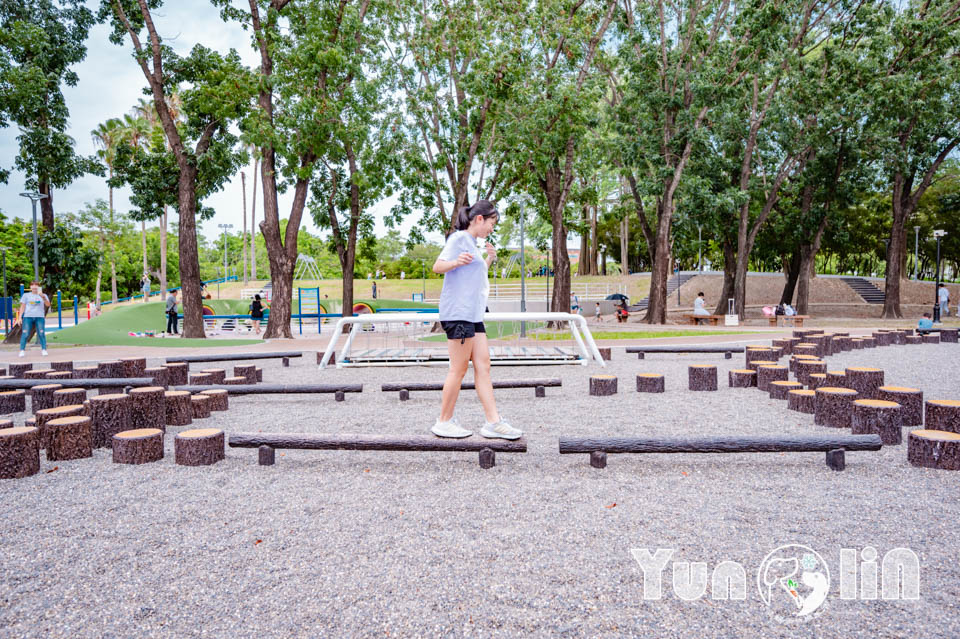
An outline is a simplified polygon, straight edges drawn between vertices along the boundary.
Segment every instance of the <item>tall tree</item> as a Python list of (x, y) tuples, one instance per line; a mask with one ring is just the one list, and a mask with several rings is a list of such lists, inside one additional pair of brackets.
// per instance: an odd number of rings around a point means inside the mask
[[(164, 45), (157, 31), (151, 11), (161, 6), (160, 0), (102, 0), (99, 16), (112, 24), (111, 41), (118, 45), (129, 37), (137, 61), (149, 86), (161, 125), (177, 169), (177, 209), (179, 216), (179, 259), (184, 311), (183, 337), (205, 337), (202, 316), (201, 285), (197, 243), (196, 220), (198, 209), (198, 190), (203, 194), (218, 190), (229, 175), (233, 175), (244, 155), (236, 150), (238, 140), (230, 132), (228, 127), (245, 113), (251, 88), (247, 71), (243, 68), (235, 51), (222, 55), (197, 44), (187, 57), (178, 56), (171, 48)], [(181, 82), (190, 88), (181, 92), (187, 121), (179, 128), (167, 100)]]
[[(113, 192), (114, 169), (117, 161), (117, 151), (120, 145), (125, 144), (127, 135), (124, 123), (115, 117), (100, 124), (92, 133), (93, 141), (99, 148), (97, 155), (108, 168), (108, 221), (96, 224), (97, 228), (115, 227), (115, 214)], [(110, 234), (108, 244), (110, 251), (111, 286), (111, 295), (112, 303), (116, 304), (118, 299), (117, 282), (115, 234)], [(100, 302), (100, 274), (98, 270), (97, 291), (97, 301), (98, 307)]]
[(99, 166), (93, 158), (81, 157), (74, 152), (75, 141), (67, 134), (69, 112), (62, 90), (63, 86), (76, 86), (78, 77), (71, 67), (84, 59), (87, 53), (86, 40), (89, 29), (94, 23), (94, 16), (82, 0), (32, 0), (28, 2), (1, 0), (0, 5), (0, 126), (6, 118), (19, 126), (19, 151), (14, 164), (27, 175), (27, 187), (48, 196), (40, 201), (43, 226), (49, 230), (54, 228), (53, 188), (67, 188), (76, 178), (88, 173), (99, 173)]

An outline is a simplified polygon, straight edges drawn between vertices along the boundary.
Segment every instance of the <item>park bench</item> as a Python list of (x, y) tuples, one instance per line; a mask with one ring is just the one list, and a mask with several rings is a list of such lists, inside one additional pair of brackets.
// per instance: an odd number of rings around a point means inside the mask
[(198, 393), (215, 389), (226, 390), (229, 395), (274, 394), (315, 394), (334, 393), (336, 401), (343, 401), (346, 393), (362, 393), (363, 384), (223, 384), (195, 385), (179, 385), (170, 389), (175, 390), (183, 390), (193, 393)]
[(708, 315), (684, 314), (682, 316), (688, 324), (696, 325), (705, 320), (711, 325), (715, 326), (718, 325), (719, 321), (724, 319), (724, 315)]
[(834, 470), (843, 470), (845, 466), (844, 451), (874, 451), (882, 449), (882, 442), (879, 435), (831, 435), (739, 436), (684, 438), (654, 437), (634, 438), (627, 437), (583, 438), (560, 437), (558, 450), (562, 454), (589, 453), (591, 466), (602, 469), (606, 466), (606, 454), (611, 453), (745, 453), (768, 452), (826, 452), (826, 465)]
[(238, 353), (197, 355), (175, 356), (167, 357), (165, 362), (172, 363), (187, 363), (210, 362), (265, 359), (295, 358), (302, 357), (302, 352), (256, 352), (254, 353)]
[(320, 450), (371, 450), (425, 452), (478, 452), (480, 468), (492, 468), (495, 464), (495, 452), (524, 453), (528, 450), (525, 437), (516, 440), (473, 438), (457, 439), (428, 436), (415, 436), (405, 437), (389, 435), (361, 434), (266, 433), (238, 432), (230, 435), (228, 446), (235, 448), (259, 448), (259, 465), (274, 465), (276, 449)]
[[(544, 379), (514, 380), (496, 380), (492, 382), (493, 389), (522, 388), (535, 388), (535, 397), (545, 397), (545, 387), (562, 387), (562, 381), (558, 378), (546, 378)], [(429, 383), (405, 382), (381, 384), (381, 392), (399, 392), (401, 401), (409, 400), (409, 391), (441, 391), (443, 387), (443, 382)], [(462, 390), (475, 390), (475, 383), (464, 381), (461, 385)]]
[(725, 359), (731, 359), (733, 352), (741, 353), (745, 351), (745, 348), (741, 346), (652, 346), (648, 347), (644, 346), (639, 346), (635, 347), (627, 347), (624, 352), (638, 354), (638, 359), (644, 359), (646, 353), (723, 353)]
[(797, 327), (803, 327), (803, 321), (811, 317), (807, 315), (795, 315), (791, 316), (783, 315), (775, 315), (767, 318), (771, 327), (776, 327), (780, 325), (780, 319), (784, 320), (784, 326), (790, 325), (792, 324), (787, 324), (787, 321), (793, 321), (792, 326)]

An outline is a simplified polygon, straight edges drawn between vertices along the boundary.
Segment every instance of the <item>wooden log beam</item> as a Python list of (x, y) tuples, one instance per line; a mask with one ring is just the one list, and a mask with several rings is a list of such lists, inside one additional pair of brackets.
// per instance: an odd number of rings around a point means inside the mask
[(476, 437), (461, 439), (420, 436), (401, 437), (392, 435), (360, 434), (267, 433), (235, 432), (230, 434), (228, 445), (232, 448), (256, 448), (267, 446), (277, 449), (326, 450), (373, 450), (396, 451), (447, 451), (476, 452), (488, 448), (496, 452), (513, 453), (527, 453), (527, 442), (525, 438), (514, 440), (480, 438)]
[(774, 437), (766, 436), (745, 436), (681, 438), (675, 437), (647, 438), (614, 437), (600, 438), (581, 438), (559, 437), (559, 454), (590, 453), (596, 451), (611, 453), (748, 453), (771, 452), (825, 452), (837, 449), (853, 451), (874, 451), (882, 449), (882, 442), (879, 435), (835, 435), (825, 434), (808, 436), (788, 435)]
[[(139, 378), (104, 378), (100, 379), (76, 378), (69, 381), (69, 388), (110, 388), (130, 386), (137, 387), (150, 386), (154, 385), (152, 378), (145, 377)], [(0, 380), (0, 390), (29, 389), (35, 386), (49, 384), (50, 380), (42, 379), (37, 380), (19, 379)]]
[(164, 360), (168, 363), (214, 362), (225, 361), (235, 361), (302, 357), (302, 352), (265, 352), (263, 353), (240, 353), (178, 356), (168, 357)]
[(223, 385), (191, 385), (177, 386), (174, 390), (181, 390), (193, 393), (199, 393), (207, 390), (218, 389), (227, 390), (229, 395), (263, 394), (314, 394), (343, 392), (348, 393), (362, 393), (363, 384), (291, 384), (287, 385), (281, 384), (243, 384), (233, 385), (225, 384)]
[[(540, 386), (545, 387), (561, 387), (563, 381), (559, 378), (545, 378), (541, 379), (515, 380), (493, 380), (493, 389), (527, 388)], [(440, 391), (443, 387), (443, 382), (401, 382), (397, 383), (385, 383), (381, 385), (381, 392), (394, 392), (403, 390), (412, 391)], [(464, 381), (461, 385), (461, 389), (471, 390), (476, 388), (474, 382)]]
[(745, 352), (745, 347), (741, 346), (636, 346), (636, 347), (626, 347), (626, 353), (735, 353), (741, 353)]

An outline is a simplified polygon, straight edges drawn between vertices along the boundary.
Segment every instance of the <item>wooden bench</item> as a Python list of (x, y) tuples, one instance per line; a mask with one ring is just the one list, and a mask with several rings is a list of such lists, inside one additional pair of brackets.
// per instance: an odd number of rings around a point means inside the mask
[(725, 359), (731, 359), (732, 353), (737, 352), (738, 353), (745, 352), (745, 347), (741, 346), (652, 346), (648, 347), (644, 346), (638, 346), (636, 347), (627, 347), (624, 352), (638, 354), (638, 359), (644, 359), (646, 353), (723, 353)]
[(226, 390), (229, 395), (268, 394), (313, 394), (334, 393), (336, 401), (343, 401), (346, 393), (362, 393), (363, 384), (293, 384), (289, 385), (277, 384), (213, 384), (211, 385), (187, 385), (175, 386), (176, 390), (188, 391), (192, 393), (200, 393), (210, 390)]
[[(810, 318), (810, 316), (804, 315), (795, 315), (791, 316), (783, 315), (776, 315), (767, 318), (771, 327), (777, 327), (780, 325), (779, 320), (784, 319), (784, 326), (788, 326), (791, 325), (795, 327), (803, 327), (803, 321)], [(788, 324), (787, 321), (792, 321), (792, 324)]]
[(559, 450), (560, 454), (590, 453), (590, 465), (597, 469), (606, 467), (606, 453), (742, 453), (765, 452), (826, 452), (826, 464), (833, 470), (843, 470), (845, 466), (844, 450), (871, 451), (881, 450), (882, 442), (879, 435), (824, 435), (771, 437), (767, 436), (709, 437), (687, 438), (641, 438), (619, 437), (597, 438), (578, 438), (560, 437)]
[(426, 452), (437, 451), (478, 452), (480, 468), (492, 468), (495, 464), (495, 452), (512, 453), (525, 453), (527, 449), (526, 439), (509, 440), (474, 437), (459, 439), (424, 436), (401, 437), (389, 435), (363, 434), (264, 433), (238, 432), (230, 435), (228, 445), (233, 448), (259, 448), (259, 465), (271, 465), (275, 463), (275, 449), (323, 450), (370, 450)]
[(188, 363), (209, 362), (232, 361), (284, 358), (293, 358), (302, 357), (302, 352), (264, 352), (260, 353), (241, 353), (223, 354), (175, 356), (167, 357), (165, 361), (168, 363)]
[(686, 323), (694, 325), (700, 324), (703, 320), (707, 321), (710, 325), (717, 326), (720, 320), (724, 320), (724, 315), (708, 315), (686, 314), (681, 315), (686, 321)]
[[(562, 380), (558, 378), (546, 378), (544, 379), (514, 380), (496, 380), (492, 382), (493, 389), (522, 388), (535, 388), (535, 397), (545, 397), (545, 387), (562, 387)], [(381, 386), (381, 392), (399, 392), (401, 401), (409, 400), (409, 391), (441, 391), (443, 387), (443, 382), (431, 383), (408, 382), (410, 383), (399, 382), (401, 383), (386, 383)], [(461, 390), (475, 390), (475, 382), (465, 382), (461, 383)]]

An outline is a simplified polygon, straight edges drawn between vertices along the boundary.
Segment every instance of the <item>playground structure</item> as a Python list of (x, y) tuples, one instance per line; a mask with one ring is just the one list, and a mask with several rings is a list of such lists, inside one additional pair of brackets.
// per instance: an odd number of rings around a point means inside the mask
[[(411, 312), (406, 309), (390, 309), (398, 312), (386, 312), (381, 308), (381, 312), (339, 318), (333, 331), (333, 335), (318, 367), (322, 369), (331, 363), (332, 355), (337, 352), (336, 367), (370, 366), (448, 365), (447, 349), (443, 345), (430, 349), (424, 341), (406, 341), (401, 338), (427, 335), (437, 320), (430, 316), (433, 312)], [(592, 361), (605, 365), (584, 317), (569, 313), (531, 312), (527, 313), (485, 313), (484, 322), (489, 328), (501, 323), (516, 325), (521, 329), (504, 334), (502, 324), (499, 335), (487, 332), (493, 343), (490, 348), (491, 364), (498, 365), (588, 364)], [(516, 344), (499, 345), (499, 336), (507, 334), (511, 336), (522, 335), (537, 322), (565, 324), (577, 348), (556, 346), (524, 345), (515, 336)], [(378, 348), (372, 348), (372, 340), (366, 339), (367, 347), (362, 350), (353, 351), (358, 336), (365, 333), (383, 337)], [(349, 325), (351, 329), (341, 349), (336, 350), (344, 328)]]

